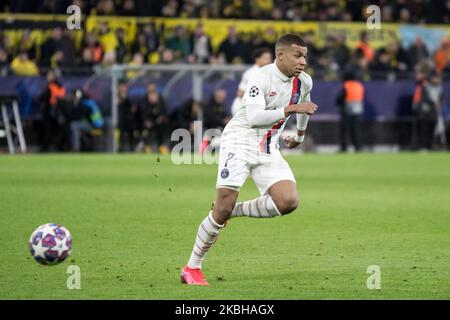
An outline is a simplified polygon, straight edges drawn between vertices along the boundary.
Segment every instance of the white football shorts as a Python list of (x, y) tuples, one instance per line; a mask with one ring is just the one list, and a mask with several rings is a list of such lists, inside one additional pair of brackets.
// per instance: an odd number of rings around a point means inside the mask
[(278, 150), (273, 150), (271, 154), (266, 154), (233, 147), (221, 146), (219, 154), (219, 164), (216, 188), (227, 188), (239, 190), (243, 185), (250, 174), (257, 187), (261, 195), (265, 194), (271, 186), (277, 182), (284, 180), (288, 180), (296, 182), (295, 178), (288, 164)]

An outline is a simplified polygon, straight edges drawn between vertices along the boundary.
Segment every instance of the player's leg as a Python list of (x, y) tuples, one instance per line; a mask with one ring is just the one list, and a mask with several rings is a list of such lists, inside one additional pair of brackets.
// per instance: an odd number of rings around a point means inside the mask
[(222, 186), (217, 188), (217, 194), (213, 209), (212, 214), (213, 219), (219, 224), (223, 224), (229, 219), (236, 204), (237, 199), (239, 194), (239, 189), (236, 187), (226, 187)]
[(181, 282), (194, 285), (208, 285), (201, 270), (201, 266), (206, 254), (218, 238), (220, 230), (224, 227), (224, 224), (229, 218), (236, 202), (239, 191), (231, 188), (218, 188), (213, 210), (209, 212), (208, 216), (202, 221), (198, 229), (195, 241), (190, 258), (187, 265), (183, 268), (181, 276)]
[(195, 241), (188, 264), (184, 267), (181, 276), (182, 282), (197, 285), (208, 285), (201, 270), (201, 266), (206, 254), (217, 239), (220, 231), (230, 216), (236, 203), (239, 192), (239, 188), (243, 185), (249, 174), (249, 167), (247, 161), (236, 152), (228, 152), (225, 148), (221, 148), (220, 155), (219, 168), (216, 187), (217, 187), (216, 199), (213, 208), (205, 219), (201, 223), (198, 229)]
[(298, 207), (299, 203), (299, 198), (295, 182), (288, 180), (284, 180), (276, 182), (276, 183), (269, 187), (268, 193), (272, 198), (276, 206), (281, 214), (284, 215), (288, 214), (294, 211)]
[(260, 197), (247, 201), (237, 203), (231, 216), (232, 218), (244, 216), (258, 218), (270, 218), (275, 217), (292, 212), (298, 205), (298, 195), (297, 193), (295, 179), (289, 166), (285, 160), (280, 155), (276, 160), (268, 163), (258, 165), (251, 170), (251, 175), (261, 193)]

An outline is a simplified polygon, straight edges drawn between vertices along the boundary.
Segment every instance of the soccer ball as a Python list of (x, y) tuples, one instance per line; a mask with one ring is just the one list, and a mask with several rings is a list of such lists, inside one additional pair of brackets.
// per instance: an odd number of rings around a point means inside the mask
[(44, 265), (55, 265), (64, 261), (70, 254), (72, 246), (72, 240), (70, 232), (64, 227), (58, 224), (49, 223), (40, 226), (33, 232), (29, 240), (29, 246), (31, 254), (36, 261)]

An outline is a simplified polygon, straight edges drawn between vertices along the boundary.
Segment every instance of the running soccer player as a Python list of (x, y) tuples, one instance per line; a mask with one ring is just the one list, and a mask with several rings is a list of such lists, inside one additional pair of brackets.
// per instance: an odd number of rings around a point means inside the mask
[[(216, 189), (217, 193), (213, 208), (199, 226), (191, 256), (181, 273), (181, 282), (193, 285), (208, 285), (200, 266), (206, 254), (217, 238), (228, 219), (242, 216), (260, 218), (269, 218), (289, 214), (297, 208), (299, 203), (295, 178), (288, 164), (280, 154), (278, 140), (288, 118), (295, 113), (297, 117), (297, 136), (284, 138), (287, 148), (295, 148), (303, 141), (309, 117), (317, 110), (317, 105), (311, 102), (310, 95), (312, 87), (312, 78), (303, 71), (307, 63), (307, 48), (303, 39), (295, 34), (285, 34), (278, 39), (275, 48), (276, 58), (275, 62), (258, 69), (248, 84), (243, 99), (243, 107), (226, 126), (222, 135), (219, 157), (219, 164)], [(262, 196), (252, 200), (236, 203), (240, 189), (250, 174)]]
[(249, 81), (253, 76), (258, 69), (268, 64), (272, 63), (273, 59), (271, 50), (267, 48), (262, 48), (254, 50), (253, 55), (254, 65), (245, 71), (239, 84), (235, 99), (234, 100), (231, 109), (232, 116), (235, 116), (242, 107), (242, 97), (244, 96), (247, 85)]

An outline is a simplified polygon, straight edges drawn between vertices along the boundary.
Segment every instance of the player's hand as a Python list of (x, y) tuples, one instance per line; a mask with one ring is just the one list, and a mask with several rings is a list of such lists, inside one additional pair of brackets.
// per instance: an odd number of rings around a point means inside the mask
[(289, 149), (292, 149), (300, 145), (301, 143), (294, 140), (294, 137), (288, 136), (287, 136), (283, 138), (283, 139), (286, 145)]
[(297, 113), (305, 113), (309, 115), (311, 115), (317, 111), (318, 107), (315, 103), (311, 102), (302, 102), (297, 105), (298, 111)]
[(285, 117), (289, 116), (289, 115), (294, 113), (311, 115), (317, 111), (318, 107), (315, 103), (311, 102), (302, 102), (298, 104), (292, 104), (286, 107), (285, 107), (284, 111)]

